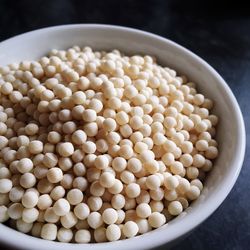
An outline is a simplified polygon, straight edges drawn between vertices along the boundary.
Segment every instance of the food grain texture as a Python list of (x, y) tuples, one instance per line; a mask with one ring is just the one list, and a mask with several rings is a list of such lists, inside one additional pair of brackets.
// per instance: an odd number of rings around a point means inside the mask
[(198, 93), (195, 84), (183, 76), (178, 76), (174, 70), (157, 64), (154, 57), (141, 55), (127, 56), (116, 50), (110, 52), (94, 51), (89, 47), (82, 48), (75, 46), (67, 50), (52, 50), (48, 55), (36, 61), (24, 61), (0, 67), (0, 221), (22, 232), (48, 240), (79, 243), (115, 241), (140, 235), (160, 227), (183, 212), (202, 193), (204, 178), (213, 166), (213, 161), (218, 155), (217, 143), (215, 139), (217, 116), (212, 113), (213, 101)]

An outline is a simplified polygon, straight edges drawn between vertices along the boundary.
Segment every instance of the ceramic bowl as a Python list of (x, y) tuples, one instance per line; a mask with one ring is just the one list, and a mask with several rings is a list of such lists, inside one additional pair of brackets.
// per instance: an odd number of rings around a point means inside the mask
[(0, 223), (0, 242), (17, 249), (73, 250), (85, 250), (89, 249), (96, 250), (118, 250), (149, 249), (164, 244), (168, 246), (195, 228), (217, 209), (229, 193), (236, 181), (242, 165), (245, 149), (245, 130), (241, 110), (231, 90), (222, 78), (209, 64), (193, 53), (179, 45), (169, 40), (153, 34), (134, 29), (116, 26), (91, 24), (80, 24), (51, 27), (30, 32), (17, 36), (0, 43), (0, 66), (23, 60), (36, 59), (48, 53), (52, 48), (65, 49), (75, 45), (84, 46), (88, 45), (96, 49), (107, 50), (118, 49), (127, 54), (146, 54), (155, 56), (160, 64), (171, 67), (181, 74), (187, 75), (189, 79), (197, 84), (199, 92), (215, 101), (214, 113), (218, 115), (220, 120), (217, 132), (220, 154), (214, 165), (213, 169), (207, 178), (201, 196), (185, 211), (179, 216), (160, 228), (140, 236), (125, 240), (107, 243), (79, 244), (62, 243), (43, 240), (16, 231)]

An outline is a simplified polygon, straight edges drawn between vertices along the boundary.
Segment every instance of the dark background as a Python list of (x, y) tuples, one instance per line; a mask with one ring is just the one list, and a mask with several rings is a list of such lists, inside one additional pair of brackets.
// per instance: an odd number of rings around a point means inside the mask
[[(122, 25), (149, 31), (170, 39), (184, 46), (200, 56), (213, 66), (227, 82), (233, 91), (241, 107), (245, 121), (247, 132), (250, 126), (249, 108), (250, 104), (249, 98), (250, 82), (250, 8), (240, 0), (232, 3), (228, 1), (184, 1), (176, 0), (166, 1), (162, 0), (140, 1), (121, 1), (117, 0), (109, 1), (52, 0), (22, 0), (18, 1), (6, 0), (0, 0), (0, 41), (18, 34), (40, 28), (55, 25), (75, 23), (98, 23)], [(215, 213), (184, 240), (176, 245), (173, 250), (199, 249), (224, 250), (241, 250), (250, 249), (250, 172), (248, 168), (250, 163), (249, 144), (248, 145), (244, 165), (238, 180), (232, 191), (225, 201)], [(158, 250), (166, 249), (163, 245)], [(249, 141), (249, 133), (246, 137)]]

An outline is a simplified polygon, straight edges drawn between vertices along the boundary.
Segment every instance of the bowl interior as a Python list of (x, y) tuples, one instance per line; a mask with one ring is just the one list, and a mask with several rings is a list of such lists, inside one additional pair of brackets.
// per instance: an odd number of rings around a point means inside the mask
[[(75, 45), (84, 46), (88, 45), (97, 50), (107, 50), (118, 49), (127, 54), (146, 54), (155, 56), (160, 64), (177, 70), (178, 74), (185, 74), (189, 79), (197, 84), (199, 92), (212, 99), (215, 103), (214, 113), (218, 115), (220, 120), (217, 132), (217, 139), (219, 143), (220, 156), (216, 161), (213, 169), (206, 180), (205, 187), (200, 197), (181, 215), (163, 227), (141, 236), (128, 240), (111, 243), (96, 244), (92, 245), (92, 249), (111, 249), (119, 247), (122, 249), (140, 249), (150, 248), (163, 243), (171, 241), (189, 231), (196, 226), (206, 218), (219, 206), (231, 189), (239, 173), (243, 161), (245, 144), (245, 134), (243, 120), (237, 103), (232, 93), (221, 77), (206, 63), (197, 56), (176, 44), (170, 41), (151, 34), (131, 29), (112, 26), (92, 25), (70, 25), (49, 28), (36, 31), (12, 38), (0, 44), (0, 66), (15, 62), (36, 59), (48, 53), (50, 49), (54, 48), (59, 49), (65, 49)], [(22, 247), (28, 249), (40, 249), (39, 242), (47, 249), (69, 248), (68, 244), (44, 241), (17, 232), (2, 225), (0, 225), (1, 234), (0, 239), (11, 244), (9, 238), (16, 239), (11, 243), (17, 246), (20, 242)], [(87, 249), (90, 245), (71, 245), (72, 249)]]

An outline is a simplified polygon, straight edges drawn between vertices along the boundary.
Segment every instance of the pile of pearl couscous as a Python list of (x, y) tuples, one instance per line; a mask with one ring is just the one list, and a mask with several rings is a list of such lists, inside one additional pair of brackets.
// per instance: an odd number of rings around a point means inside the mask
[(162, 226), (187, 208), (192, 201), (198, 198), (203, 188), (203, 182), (207, 172), (212, 169), (213, 161), (218, 155), (217, 143), (214, 139), (218, 118), (210, 112), (214, 102), (198, 93), (193, 82), (189, 82), (185, 76), (177, 76), (174, 70), (158, 65), (154, 57), (137, 55), (129, 57), (116, 50), (111, 52), (95, 51), (88, 47), (82, 48), (75, 46), (67, 50), (52, 50), (49, 55), (35, 61), (25, 61), (0, 68), (0, 220), (22, 232), (48, 240), (81, 243), (115, 241), (140, 235)]

